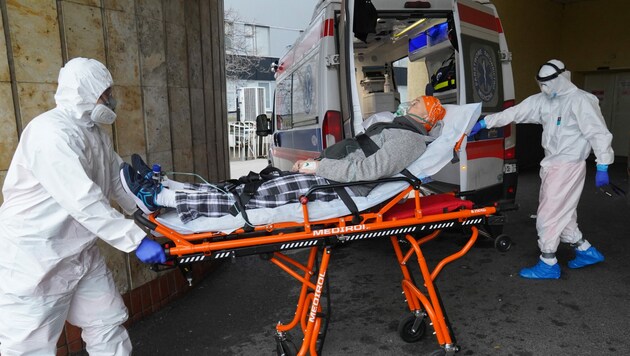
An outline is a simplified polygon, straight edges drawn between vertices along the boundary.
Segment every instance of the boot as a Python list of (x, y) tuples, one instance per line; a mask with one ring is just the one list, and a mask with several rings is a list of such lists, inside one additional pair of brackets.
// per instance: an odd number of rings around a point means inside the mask
[(524, 278), (531, 279), (559, 279), (561, 272), (559, 265), (557, 263), (551, 266), (539, 260), (539, 261), (535, 266), (527, 268), (523, 268), (520, 272), (520, 276)]
[(576, 249), (576, 258), (568, 262), (568, 267), (574, 269), (579, 268), (598, 263), (604, 261), (604, 257), (595, 247), (591, 246), (587, 250), (583, 251)]

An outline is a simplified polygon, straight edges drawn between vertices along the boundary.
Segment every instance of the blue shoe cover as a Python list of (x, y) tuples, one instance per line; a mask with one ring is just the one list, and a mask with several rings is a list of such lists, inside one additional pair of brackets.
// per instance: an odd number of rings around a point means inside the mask
[(559, 279), (561, 272), (559, 265), (557, 263), (551, 266), (547, 264), (540, 260), (535, 266), (527, 268), (523, 268), (520, 272), (520, 276), (524, 278), (533, 279)]
[(591, 246), (585, 251), (575, 250), (576, 254), (576, 258), (568, 262), (568, 267), (574, 269), (579, 268), (598, 263), (604, 261), (604, 257), (595, 247)]

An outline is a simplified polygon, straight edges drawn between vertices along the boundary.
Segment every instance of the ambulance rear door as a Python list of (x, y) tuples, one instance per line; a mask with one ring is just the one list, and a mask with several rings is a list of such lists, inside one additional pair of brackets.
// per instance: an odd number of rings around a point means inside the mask
[[(493, 7), (469, 0), (458, 0), (454, 9), (454, 16), (458, 39), (459, 73), (465, 73), (457, 78), (459, 103), (482, 103), (482, 114), (489, 114), (503, 110), (507, 102), (513, 102), (513, 86), (511, 82), (511, 66), (504, 67), (504, 63), (510, 59), (506, 57), (505, 39), (502, 43), (502, 32), (500, 22)], [(492, 202), (504, 199), (504, 166), (506, 155), (505, 139), (512, 136), (511, 125), (506, 127), (489, 130), (485, 130), (467, 143), (460, 156), (460, 187), (462, 191), (477, 190), (476, 202), (486, 201)], [(504, 83), (504, 69), (508, 70), (509, 81)], [(506, 92), (512, 97), (506, 100)]]

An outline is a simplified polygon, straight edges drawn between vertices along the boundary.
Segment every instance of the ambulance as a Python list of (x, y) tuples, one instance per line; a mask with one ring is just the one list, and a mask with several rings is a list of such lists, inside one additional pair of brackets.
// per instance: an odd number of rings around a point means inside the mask
[[(268, 159), (272, 165), (288, 171), (296, 160), (318, 157), (321, 151), (336, 142), (361, 132), (363, 121), (380, 112), (395, 112), (399, 104), (419, 95), (433, 94), (444, 104), (482, 103), (482, 114), (498, 112), (514, 104), (514, 89), (510, 54), (496, 8), (488, 1), (446, 0), (405, 1), (401, 0), (322, 0), (316, 7), (309, 26), (286, 54), (273, 65), (276, 81), (274, 106), (271, 118), (262, 117), (257, 131), (261, 135), (272, 135)], [(514, 201), (517, 182), (515, 151), (515, 129), (514, 124), (500, 128), (484, 130), (463, 144), (457, 158), (433, 177), (432, 186), (437, 190), (468, 191), (475, 203)]]

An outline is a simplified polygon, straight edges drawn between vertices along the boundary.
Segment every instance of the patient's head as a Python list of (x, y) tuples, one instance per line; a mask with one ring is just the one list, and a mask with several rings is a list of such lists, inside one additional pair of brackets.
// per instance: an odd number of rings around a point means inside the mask
[(421, 96), (413, 100), (408, 112), (412, 118), (422, 124), (428, 132), (434, 127), (436, 123), (444, 118), (446, 112), (438, 99), (432, 96)]

